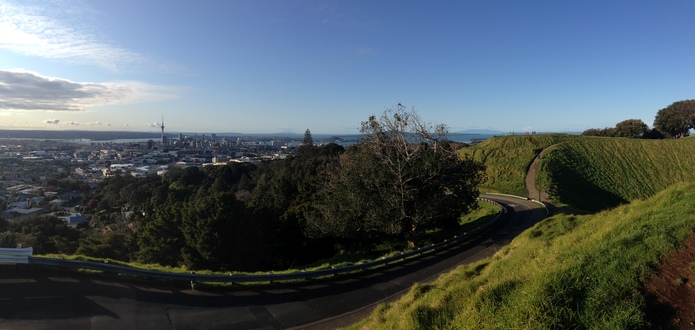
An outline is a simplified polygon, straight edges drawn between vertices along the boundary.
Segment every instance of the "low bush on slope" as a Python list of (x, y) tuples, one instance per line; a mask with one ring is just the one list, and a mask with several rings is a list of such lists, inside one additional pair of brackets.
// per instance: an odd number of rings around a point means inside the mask
[(460, 149), (459, 154), (463, 157), (470, 157), (474, 160), (481, 162), (485, 165), (487, 178), (480, 188), (482, 192), (489, 191), (509, 193), (526, 196), (525, 176), (530, 165), (541, 150), (555, 144), (565, 141), (579, 138), (578, 136), (565, 134), (549, 134), (547, 135), (526, 135), (497, 137), (488, 139), (481, 143), (468, 148)]
[(678, 184), (645, 201), (639, 201), (597, 214), (580, 216), (557, 215), (541, 222), (518, 237), (493, 257), (474, 264), (462, 266), (431, 283), (416, 285), (399, 301), (379, 306), (369, 318), (351, 327), (355, 329), (540, 329), (554, 328), (605, 329), (647, 329), (651, 327), (645, 319), (645, 300), (640, 289), (653, 273), (661, 258), (677, 249), (695, 227), (695, 184)]
[(642, 140), (638, 139), (606, 138), (581, 138), (555, 146), (545, 154), (541, 163), (541, 177), (539, 186), (549, 187), (554, 202), (561, 205), (569, 205), (583, 210), (594, 211), (609, 208), (636, 199), (643, 199), (651, 196), (675, 183), (695, 181), (695, 139)]

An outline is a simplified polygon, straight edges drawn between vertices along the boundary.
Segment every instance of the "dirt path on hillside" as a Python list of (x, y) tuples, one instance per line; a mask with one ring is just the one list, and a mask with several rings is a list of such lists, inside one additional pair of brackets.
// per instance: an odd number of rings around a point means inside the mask
[(540, 158), (536, 157), (530, 167), (527, 173), (525, 181), (528, 193), (528, 197), (536, 200), (543, 201), (549, 201), (549, 197), (545, 191), (539, 192), (535, 184), (538, 171), (540, 164)]
[(535, 183), (537, 174), (540, 167), (540, 162), (544, 153), (549, 149), (557, 145), (558, 144), (554, 144), (542, 150), (539, 155), (535, 158), (533, 162), (529, 168), (525, 178), (525, 182), (528, 193), (528, 197), (537, 200), (546, 202), (550, 202), (549, 196), (544, 189), (539, 193)]

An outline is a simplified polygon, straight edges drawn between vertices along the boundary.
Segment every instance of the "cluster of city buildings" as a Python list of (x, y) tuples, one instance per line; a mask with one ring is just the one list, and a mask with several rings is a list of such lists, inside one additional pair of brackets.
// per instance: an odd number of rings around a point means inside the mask
[[(116, 141), (32, 140), (0, 140), (0, 210), (4, 218), (10, 219), (16, 217), (37, 214), (53, 213), (71, 224), (86, 220), (78, 211), (83, 190), (95, 187), (98, 182), (117, 173), (139, 177), (150, 175), (161, 175), (173, 167), (223, 165), (232, 162), (254, 162), (266, 160), (283, 159), (292, 155), (301, 143), (301, 139), (252, 137), (248, 138), (218, 138), (215, 134), (187, 136), (181, 134), (173, 140), (162, 134), (162, 141), (144, 140)], [(54, 186), (55, 181), (67, 179), (82, 183), (70, 189)]]

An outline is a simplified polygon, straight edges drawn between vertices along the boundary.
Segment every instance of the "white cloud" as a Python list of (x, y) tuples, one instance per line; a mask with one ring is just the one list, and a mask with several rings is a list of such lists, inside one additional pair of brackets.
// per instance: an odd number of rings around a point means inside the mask
[(153, 128), (157, 128), (161, 127), (161, 124), (158, 122), (153, 122), (155, 123), (150, 123), (146, 124), (148, 127)]
[[(78, 22), (79, 18), (72, 20), (59, 20), (51, 16), (55, 16), (55, 8), (45, 8), (37, 6), (26, 6), (14, 5), (0, 0), (0, 48), (26, 55), (52, 59), (63, 60), (76, 63), (98, 66), (113, 71), (118, 71), (122, 69), (147, 62), (142, 55), (123, 48), (99, 41), (97, 36), (92, 32), (83, 32)], [(70, 12), (70, 7), (65, 11)]]
[(61, 121), (58, 119), (48, 119), (44, 121), (44, 123), (49, 124), (57, 124)]
[(69, 122), (64, 122), (62, 123), (66, 125), (79, 126), (111, 126), (111, 124), (109, 123), (103, 123), (99, 121), (89, 122), (84, 123), (80, 122), (72, 121), (67, 121)]
[(171, 88), (138, 82), (79, 83), (57, 78), (43, 76), (36, 73), (23, 70), (0, 70), (0, 110), (35, 110), (58, 111), (83, 111), (89, 107), (118, 104), (124, 104), (154, 101), (175, 98), (174, 94), (170, 93)]

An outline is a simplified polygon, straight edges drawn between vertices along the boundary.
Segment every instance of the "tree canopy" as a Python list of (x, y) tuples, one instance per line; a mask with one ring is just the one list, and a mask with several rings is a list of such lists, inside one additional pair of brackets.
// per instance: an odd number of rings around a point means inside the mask
[(616, 124), (613, 134), (618, 137), (640, 138), (648, 136), (650, 130), (648, 126), (642, 120), (636, 119), (628, 119)]
[(317, 195), (317, 200), (306, 213), (307, 223), (306, 231), (309, 236), (320, 237), (338, 237), (360, 239), (370, 239), (389, 236), (401, 237), (411, 240), (428, 228), (455, 226), (461, 214), (472, 208), (478, 195), (476, 186), (483, 179), (483, 165), (468, 159), (461, 159), (455, 154), (446, 138), (447, 128), (443, 125), (432, 126), (422, 121), (414, 110), (408, 111), (399, 103), (397, 110), (387, 110), (381, 117), (371, 116), (362, 126), (363, 139), (346, 151), (336, 169), (329, 175), (328, 182)]
[(639, 138), (652, 138), (654, 137), (648, 126), (642, 120), (636, 119), (629, 119), (620, 122), (614, 127), (609, 127), (601, 129), (588, 129), (583, 132), (582, 135), (587, 136), (618, 137)]
[(597, 129), (593, 128), (585, 130), (581, 135), (590, 136), (617, 137), (660, 139), (666, 137), (676, 138), (688, 136), (691, 129), (695, 129), (695, 99), (674, 102), (669, 106), (658, 111), (653, 124), (653, 129), (651, 129), (642, 121), (638, 119), (629, 119), (616, 124), (616, 127), (609, 127), (602, 129)]
[(695, 128), (695, 100), (684, 100), (675, 102), (663, 109), (659, 110), (655, 118), (654, 127), (669, 137), (683, 137), (689, 135), (689, 130)]
[(307, 146), (313, 146), (313, 138), (311, 133), (309, 129), (306, 129), (305, 133), (303, 138), (302, 145)]
[[(173, 168), (163, 176), (152, 175), (145, 178), (118, 175), (105, 179), (94, 192), (85, 195), (86, 213), (91, 215), (94, 230), (90, 236), (74, 240), (73, 250), (92, 256), (115, 258), (120, 260), (172, 265), (184, 265), (192, 269), (229, 269), (243, 271), (279, 269), (332, 256), (334, 242), (306, 237), (302, 232), (304, 224), (302, 213), (323, 183), (325, 170), (337, 162), (344, 149), (335, 143), (322, 146), (303, 146), (302, 152), (286, 159), (253, 163), (231, 163), (225, 166), (191, 167), (183, 169)], [(14, 236), (0, 234), (0, 240), (15, 244)], [(105, 235), (101, 233), (107, 227), (114, 232)], [(0, 232), (6, 227), (0, 221)]]

